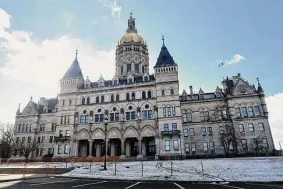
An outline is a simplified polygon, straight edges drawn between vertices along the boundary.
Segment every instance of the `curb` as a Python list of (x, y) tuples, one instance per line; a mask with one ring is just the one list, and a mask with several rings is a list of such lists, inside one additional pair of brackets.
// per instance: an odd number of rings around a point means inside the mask
[(29, 180), (33, 179), (46, 178), (53, 177), (51, 176), (41, 176), (43, 177), (39, 176), (41, 177), (29, 177), (14, 179), (10, 179), (0, 180), (0, 183), (7, 182), (17, 181), (24, 180)]

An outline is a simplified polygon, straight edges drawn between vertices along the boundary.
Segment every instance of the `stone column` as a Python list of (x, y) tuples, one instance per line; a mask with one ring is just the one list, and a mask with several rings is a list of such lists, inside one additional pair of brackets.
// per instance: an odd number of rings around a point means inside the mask
[(110, 156), (115, 156), (115, 144), (116, 143), (112, 142), (110, 144)]
[(138, 149), (139, 153), (137, 157), (139, 159), (143, 158), (142, 151), (142, 140), (140, 137), (138, 140)]
[(92, 157), (93, 141), (92, 139), (89, 139), (89, 155), (87, 156)]
[(142, 155), (144, 156), (148, 155), (146, 153), (146, 147), (147, 149), (146, 143), (148, 142), (144, 141), (142, 143)]
[(129, 141), (127, 141), (126, 144), (126, 156), (129, 156), (127, 157), (131, 156), (130, 151), (131, 146)]
[(123, 159), (125, 158), (125, 139), (121, 139), (121, 154), (120, 158)]
[(96, 144), (96, 157), (101, 157), (101, 144)]

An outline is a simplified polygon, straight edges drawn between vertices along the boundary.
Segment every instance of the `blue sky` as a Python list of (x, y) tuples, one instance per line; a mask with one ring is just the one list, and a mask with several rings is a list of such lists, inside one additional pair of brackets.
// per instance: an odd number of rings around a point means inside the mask
[[(5, 89), (5, 93), (0, 94), (0, 111), (5, 112), (0, 119), (6, 121), (13, 121), (18, 102), (25, 105), (31, 96), (38, 100), (40, 96), (56, 96), (58, 91), (58, 82), (74, 58), (75, 48), (79, 48), (79, 60), (84, 74), (96, 81), (102, 73), (107, 79), (111, 79), (114, 73), (114, 52), (116, 43), (124, 34), (127, 27), (127, 20), (132, 9), (136, 22), (136, 26), (140, 35), (147, 41), (149, 49), (151, 67), (155, 62), (162, 44), (161, 35), (165, 35), (165, 43), (179, 66), (180, 73), (180, 92), (184, 88), (188, 91), (189, 85), (193, 85), (196, 92), (201, 87), (207, 92), (212, 91), (221, 83), (222, 77), (229, 76), (241, 73), (243, 78), (255, 84), (258, 76), (266, 94), (272, 101), (274, 105), (279, 104), (279, 98), (283, 101), (283, 21), (283, 1), (275, 0), (268, 2), (264, 0), (251, 1), (243, 0), (118, 0), (86, 0), (82, 1), (74, 0), (30, 0), (26, 1), (10, 0), (0, 0), (0, 9), (4, 10), (0, 16), (0, 88)], [(237, 54), (242, 59), (224, 67), (218, 68), (219, 61), (222, 56), (227, 63)], [(280, 115), (272, 112), (276, 108), (269, 106), (271, 115)], [(276, 123), (278, 130), (283, 120), (279, 122), (276, 117)], [(6, 98), (11, 98), (15, 101), (7, 103)], [(6, 45), (5, 40), (9, 41)]]

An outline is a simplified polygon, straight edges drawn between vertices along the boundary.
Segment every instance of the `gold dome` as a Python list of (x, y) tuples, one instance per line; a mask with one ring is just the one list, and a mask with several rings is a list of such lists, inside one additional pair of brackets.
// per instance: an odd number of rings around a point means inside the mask
[(141, 36), (134, 32), (130, 32), (126, 33), (122, 38), (121, 37), (120, 44), (132, 42), (144, 44), (145, 43), (143, 38)]

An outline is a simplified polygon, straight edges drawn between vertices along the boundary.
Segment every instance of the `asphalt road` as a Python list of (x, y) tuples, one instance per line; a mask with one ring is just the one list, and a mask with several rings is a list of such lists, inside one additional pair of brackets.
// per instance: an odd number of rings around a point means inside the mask
[(156, 182), (152, 181), (148, 182), (146, 181), (142, 182), (128, 181), (116, 181), (88, 179), (64, 178), (54, 178), (42, 178), (26, 180), (5, 182), (0, 184), (0, 188), (9, 189), (77, 189), (91, 189), (89, 188), (96, 189), (232, 189), (278, 189), (283, 188), (283, 184), (261, 183), (239, 183), (217, 184), (208, 183), (206, 184), (194, 184), (190, 182)]

